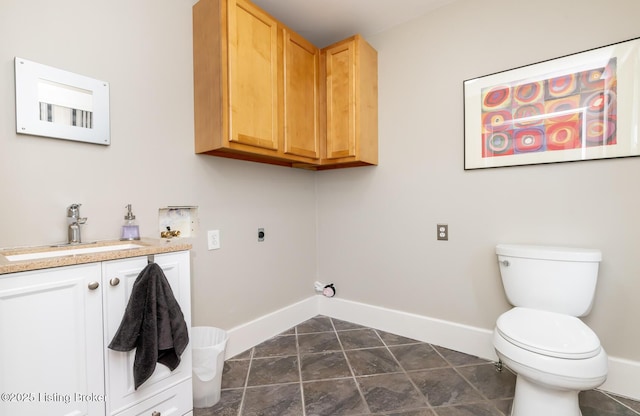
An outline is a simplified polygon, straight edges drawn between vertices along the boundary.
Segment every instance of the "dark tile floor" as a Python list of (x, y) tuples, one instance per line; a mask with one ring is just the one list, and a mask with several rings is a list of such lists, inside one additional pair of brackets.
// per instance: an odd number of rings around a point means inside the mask
[[(225, 362), (220, 403), (210, 408), (194, 410), (194, 416), (350, 416), (354, 415), (421, 416), (508, 416), (514, 391), (515, 376), (507, 370), (498, 373), (491, 362), (444, 348), (323, 316), (317, 316)], [(640, 403), (595, 390), (580, 393), (580, 403), (583, 416), (640, 416)]]

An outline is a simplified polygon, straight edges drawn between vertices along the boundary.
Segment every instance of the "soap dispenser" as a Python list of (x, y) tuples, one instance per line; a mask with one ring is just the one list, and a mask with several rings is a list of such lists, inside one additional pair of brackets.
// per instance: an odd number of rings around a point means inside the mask
[(124, 217), (124, 223), (122, 227), (121, 236), (120, 240), (140, 240), (139, 228), (135, 221), (135, 216), (132, 212), (131, 204), (126, 205), (127, 213)]

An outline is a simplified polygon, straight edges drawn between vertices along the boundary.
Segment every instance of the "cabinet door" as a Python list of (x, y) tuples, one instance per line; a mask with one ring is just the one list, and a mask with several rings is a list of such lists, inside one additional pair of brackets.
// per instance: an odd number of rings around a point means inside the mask
[(0, 405), (0, 415), (40, 416), (45, 415), (92, 416), (105, 414), (104, 387), (102, 316), (102, 288), (100, 284), (100, 264), (90, 264), (29, 272), (24, 272), (0, 276), (0, 391), (3, 395)]
[(315, 159), (319, 157), (318, 91), (319, 87), (319, 49), (294, 32), (284, 30), (284, 129), (285, 153)]
[[(133, 286), (139, 274), (149, 262), (146, 256), (137, 258), (109, 261), (102, 264), (104, 295), (104, 347), (106, 364), (105, 368), (106, 374), (107, 415), (114, 415), (133, 408), (145, 402), (144, 407), (154, 411), (160, 411), (160, 406), (168, 406), (163, 400), (158, 402), (158, 409), (153, 408), (155, 398), (159, 398), (158, 393), (171, 389), (188, 379), (188, 391), (182, 389), (181, 395), (191, 397), (191, 349), (189, 345), (181, 357), (181, 363), (173, 372), (163, 365), (158, 363), (152, 376), (135, 391), (134, 385), (133, 370), (135, 351), (121, 352), (111, 350), (106, 347), (112, 340), (122, 320)], [(190, 302), (190, 272), (188, 252), (155, 255), (155, 262), (160, 265), (171, 286), (173, 293), (180, 305), (188, 327), (191, 327)], [(176, 414), (184, 414), (189, 409), (176, 409)]]
[(331, 159), (356, 156), (356, 94), (355, 75), (356, 69), (355, 42), (345, 42), (326, 49), (326, 106), (327, 126), (326, 149), (326, 158)]
[(229, 69), (228, 73), (230, 142), (248, 145), (271, 150), (278, 150), (278, 37), (277, 22), (249, 2), (242, 0), (228, 0)]

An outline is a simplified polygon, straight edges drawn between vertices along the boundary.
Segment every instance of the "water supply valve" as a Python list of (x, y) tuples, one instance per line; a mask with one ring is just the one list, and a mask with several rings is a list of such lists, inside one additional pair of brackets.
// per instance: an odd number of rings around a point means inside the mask
[(320, 293), (326, 297), (334, 297), (336, 293), (336, 291), (333, 283), (332, 283), (325, 285), (325, 284), (318, 281), (316, 281), (314, 285), (316, 292)]

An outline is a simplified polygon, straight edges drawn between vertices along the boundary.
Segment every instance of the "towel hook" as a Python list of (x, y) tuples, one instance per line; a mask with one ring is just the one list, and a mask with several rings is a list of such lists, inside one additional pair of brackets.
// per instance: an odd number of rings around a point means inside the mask
[(147, 256), (148, 264), (151, 264), (155, 262), (154, 255), (152, 254), (150, 254)]

